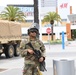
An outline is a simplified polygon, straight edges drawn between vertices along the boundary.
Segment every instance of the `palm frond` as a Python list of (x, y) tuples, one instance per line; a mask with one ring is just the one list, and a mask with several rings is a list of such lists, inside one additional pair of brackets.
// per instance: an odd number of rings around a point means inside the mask
[(42, 21), (42, 23), (46, 22), (50, 22), (51, 20), (55, 21), (59, 21), (60, 23), (61, 19), (60, 15), (59, 15), (55, 12), (48, 12), (44, 17)]
[(6, 9), (5, 10), (1, 12), (0, 17), (0, 18), (5, 19), (12, 21), (16, 21), (15, 20), (19, 21), (23, 20), (21, 21), (25, 20), (25, 16), (26, 17), (22, 11), (19, 11), (21, 10), (17, 7), (12, 6), (8, 6), (4, 8)]

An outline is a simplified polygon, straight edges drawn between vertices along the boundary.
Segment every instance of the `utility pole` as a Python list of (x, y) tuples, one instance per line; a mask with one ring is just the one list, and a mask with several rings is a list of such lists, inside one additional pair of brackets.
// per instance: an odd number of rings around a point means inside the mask
[(34, 0), (34, 23), (38, 23), (39, 25), (39, 18), (38, 15), (39, 17), (38, 8), (38, 0)]
[[(38, 30), (39, 28), (39, 17), (38, 4), (38, 0), (34, 0), (34, 23), (38, 24), (37, 25)], [(39, 38), (39, 35), (36, 36)]]

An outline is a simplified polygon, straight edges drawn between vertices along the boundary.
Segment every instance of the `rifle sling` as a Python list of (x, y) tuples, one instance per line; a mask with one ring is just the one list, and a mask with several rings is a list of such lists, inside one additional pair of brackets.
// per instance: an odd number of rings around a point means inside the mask
[(31, 43), (32, 42), (30, 42), (25, 45), (29, 45), (33, 50), (35, 50)]

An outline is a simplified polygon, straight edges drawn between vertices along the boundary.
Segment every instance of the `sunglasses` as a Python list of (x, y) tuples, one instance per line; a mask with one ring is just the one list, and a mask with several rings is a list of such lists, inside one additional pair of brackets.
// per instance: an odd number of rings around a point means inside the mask
[(37, 31), (31, 31), (33, 34), (34, 32), (37, 33)]

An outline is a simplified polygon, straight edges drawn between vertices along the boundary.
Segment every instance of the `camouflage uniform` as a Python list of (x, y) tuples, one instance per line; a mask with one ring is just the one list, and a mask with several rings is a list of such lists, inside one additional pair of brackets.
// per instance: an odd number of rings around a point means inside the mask
[[(30, 54), (28, 54), (27, 50), (29, 49), (33, 49), (31, 47), (25, 44), (22, 44), (22, 42), (20, 47), (21, 49), (21, 56), (24, 57), (24, 62), (25, 60), (24, 64), (24, 68), (23, 75), (39, 75), (37, 68), (38, 66), (39, 68), (39, 63), (36, 57), (35, 59), (35, 56)], [(29, 39), (28, 43), (29, 42), (31, 42), (31, 43), (34, 48), (35, 49), (40, 51), (42, 56), (45, 57), (45, 47), (43, 43), (38, 39), (34, 40), (34, 41)]]

